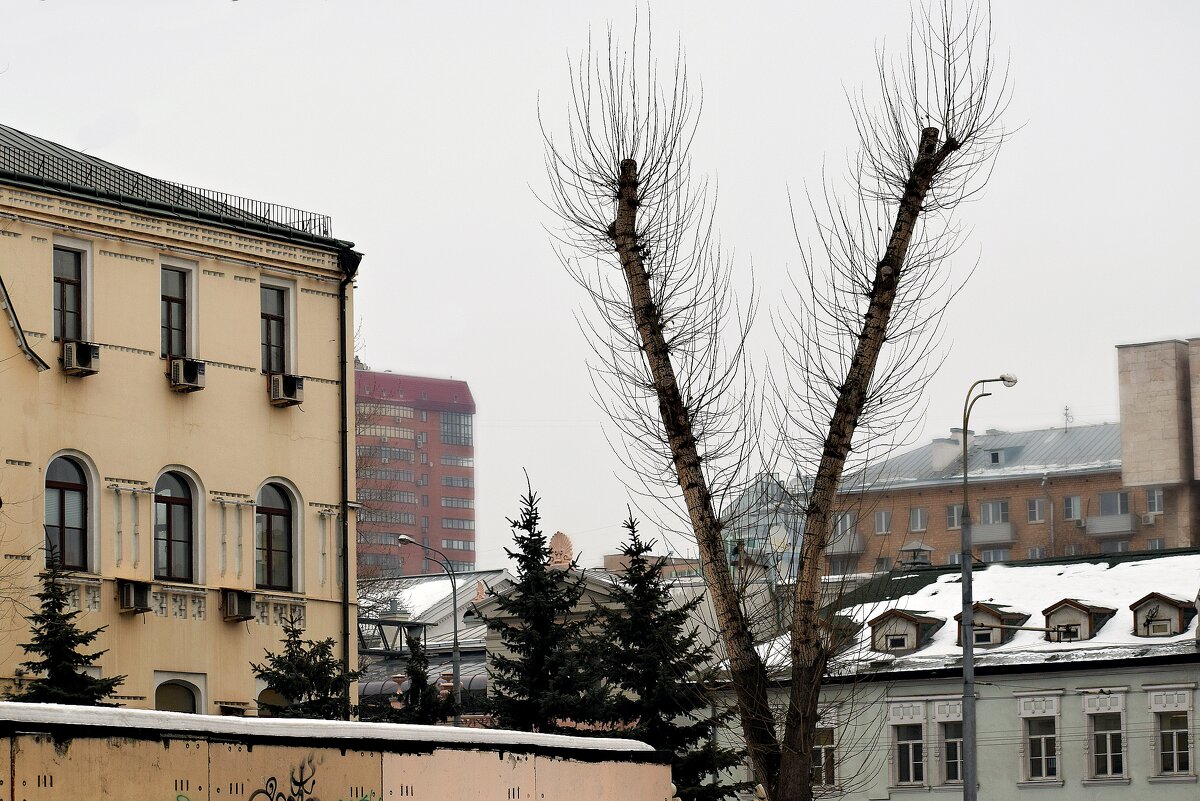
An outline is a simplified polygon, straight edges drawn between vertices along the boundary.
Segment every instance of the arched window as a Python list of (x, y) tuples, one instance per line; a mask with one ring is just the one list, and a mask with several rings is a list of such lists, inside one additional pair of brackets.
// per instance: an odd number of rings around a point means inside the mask
[(87, 481), (85, 471), (75, 460), (65, 457), (59, 457), (52, 461), (46, 472), (45, 496), (45, 532), (47, 560), (54, 556), (64, 568), (87, 571), (88, 567), (87, 538)]
[(155, 710), (191, 713), (197, 713), (197, 702), (196, 693), (188, 686), (180, 682), (168, 681), (159, 685), (155, 692)]
[(267, 484), (260, 491), (256, 508), (255, 542), (256, 546), (256, 586), (260, 589), (269, 589), (291, 591), (293, 587), (292, 565), (293, 537), (292, 505), (287, 493), (282, 487), (276, 484)]
[(193, 515), (192, 492), (186, 480), (179, 473), (165, 473), (158, 481), (155, 488), (154, 553), (155, 579), (185, 582), (193, 582)]

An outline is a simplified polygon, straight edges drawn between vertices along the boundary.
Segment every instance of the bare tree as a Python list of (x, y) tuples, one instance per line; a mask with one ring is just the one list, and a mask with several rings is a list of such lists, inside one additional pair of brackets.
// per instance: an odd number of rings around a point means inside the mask
[(678, 50), (672, 71), (660, 77), (649, 46), (621, 49), (610, 31), (605, 52), (588, 51), (571, 67), (572, 98), (566, 142), (560, 144), (542, 123), (551, 192), (545, 200), (565, 224), (557, 238), (559, 257), (587, 292), (595, 312), (585, 325), (599, 363), (594, 369), (600, 400), (629, 443), (632, 463), (650, 495), (677, 482), (714, 607), (752, 768), (769, 799), (812, 799), (812, 751), (820, 713), (818, 695), (835, 641), (820, 614), (821, 574), (834, 523), (835, 499), (849, 458), (893, 439), (924, 387), (946, 297), (945, 263), (960, 241), (951, 212), (983, 184), (1003, 135), (998, 123), (1008, 95), (1003, 75), (994, 65), (989, 14), (974, 7), (956, 13), (948, 5), (914, 14), (906, 56), (894, 67), (882, 51), (877, 61), (881, 96), (875, 105), (858, 98), (852, 107), (861, 143), (848, 202), (827, 187), (817, 208), (819, 247), (802, 250), (804, 270), (795, 282), (802, 309), (781, 321), (788, 352), (776, 386), (788, 400), (780, 417), (787, 451), (809, 478), (803, 489), (804, 534), (789, 620), (790, 695), (780, 722), (769, 705), (767, 668), (758, 652), (725, 555), (721, 501), (744, 479), (756, 445), (744, 348), (753, 312), (737, 314), (731, 292), (731, 266), (716, 244), (705, 182), (691, 178), (689, 151), (699, 115)]

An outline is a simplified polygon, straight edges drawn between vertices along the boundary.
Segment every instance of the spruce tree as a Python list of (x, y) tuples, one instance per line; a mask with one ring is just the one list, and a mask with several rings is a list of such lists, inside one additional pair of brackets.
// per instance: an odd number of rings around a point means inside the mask
[(80, 650), (92, 644), (105, 627), (84, 631), (75, 623), (80, 611), (69, 609), (69, 597), (65, 583), (73, 574), (62, 568), (55, 554), (50, 553), (45, 571), (39, 575), (43, 589), (34, 595), (40, 602), (40, 609), (27, 618), (31, 624), (31, 642), (20, 644), (26, 654), (41, 657), (20, 663), (34, 676), (20, 691), (8, 695), (12, 700), (35, 703), (53, 703), (92, 706), (112, 706), (102, 703), (124, 681), (125, 675), (98, 679), (85, 672), (105, 651), (85, 653)]
[(441, 697), (435, 684), (430, 683), (428, 658), (425, 648), (420, 639), (409, 634), (406, 639), (410, 654), (406, 669), (409, 688), (401, 694), (403, 706), (398, 711), (397, 722), (420, 724), (433, 724), (440, 723), (454, 714), (454, 703), (452, 697)]
[(612, 586), (612, 604), (601, 611), (601, 639), (606, 645), (605, 675), (610, 685), (619, 690), (610, 703), (608, 721), (625, 735), (672, 754), (672, 774), (678, 796), (684, 801), (717, 801), (749, 786), (745, 783), (703, 783), (712, 774), (742, 763), (740, 752), (715, 745), (715, 731), (729, 719), (729, 711), (716, 711), (708, 688), (714, 677), (708, 649), (700, 642), (698, 627), (689, 624), (691, 614), (703, 599), (698, 597), (681, 605), (674, 604), (663, 571), (664, 560), (650, 556), (654, 543), (640, 539), (636, 520), (631, 517), (623, 523), (630, 537), (620, 550), (629, 562), (625, 574)]
[(589, 648), (583, 634), (594, 618), (590, 613), (580, 615), (577, 607), (583, 593), (583, 581), (574, 561), (565, 569), (550, 566), (550, 543), (539, 527), (538, 497), (531, 490), (522, 498), (519, 518), (508, 520), (514, 531), (514, 548), (505, 551), (516, 562), (514, 586), (495, 597), (498, 613), (484, 617), (489, 629), (500, 634), (502, 652), (489, 654), (490, 669), (488, 709), (499, 727), (525, 731), (579, 733), (567, 723), (591, 722), (597, 718), (603, 692), (593, 648)]
[(333, 638), (317, 641), (302, 639), (303, 631), (295, 620), (284, 623), (283, 651), (276, 655), (267, 650), (265, 664), (251, 663), (253, 674), (265, 682), (268, 689), (288, 700), (286, 705), (264, 704), (266, 711), (276, 717), (345, 720), (350, 719), (349, 685), (359, 677), (359, 671), (346, 671), (341, 660), (334, 655), (335, 643)]

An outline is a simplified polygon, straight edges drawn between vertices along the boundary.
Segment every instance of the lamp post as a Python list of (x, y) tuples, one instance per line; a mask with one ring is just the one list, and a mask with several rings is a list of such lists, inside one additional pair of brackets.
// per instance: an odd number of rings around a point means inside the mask
[(976, 801), (978, 779), (976, 706), (974, 672), (974, 637), (972, 577), (973, 549), (969, 500), (968, 435), (970, 413), (976, 401), (992, 393), (985, 391), (987, 383), (1000, 382), (1010, 388), (1018, 382), (1014, 375), (1006, 373), (994, 378), (979, 380), (970, 385), (964, 404), (961, 435), (962, 441), (963, 497), (961, 524), (961, 549), (960, 558), (961, 572), (962, 606), (960, 635), (963, 649), (963, 697), (962, 702), (963, 746), (963, 801)]
[(452, 653), (452, 674), (454, 689), (455, 711), (453, 722), (454, 726), (459, 726), (461, 722), (461, 683), (460, 679), (461, 667), (458, 630), (458, 599), (456, 573), (453, 568), (449, 559), (444, 553), (437, 549), (419, 542), (407, 535), (400, 535), (396, 542), (415, 545), (426, 551), (438, 556), (434, 558), (442, 565), (446, 574), (450, 577), (452, 588), (452, 612), (453, 630)]

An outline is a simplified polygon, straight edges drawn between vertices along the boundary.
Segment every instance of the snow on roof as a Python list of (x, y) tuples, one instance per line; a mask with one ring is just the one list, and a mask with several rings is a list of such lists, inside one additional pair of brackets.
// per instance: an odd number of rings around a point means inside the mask
[(336, 740), (365, 739), (486, 746), (508, 749), (518, 746), (627, 752), (653, 751), (651, 747), (639, 741), (613, 738), (579, 737), (501, 730), (401, 724), (306, 720), (291, 718), (241, 718), (118, 708), (105, 708), (0, 702), (0, 720), (52, 726), (89, 726), (160, 731), (245, 735), (253, 737), (328, 739)]
[[(1115, 609), (1115, 613), (1090, 640), (1059, 642), (1046, 641), (1044, 632), (1017, 630), (1007, 643), (975, 650), (976, 666), (1121, 658), (1140, 655), (1196, 651), (1197, 639), (1195, 618), (1184, 632), (1172, 637), (1140, 637), (1133, 635), (1133, 613), (1129, 606), (1153, 591), (1180, 598), (1196, 598), (1200, 583), (1200, 554), (1182, 554), (1115, 562), (1106, 561), (1019, 565), (993, 564), (973, 572), (975, 600), (1032, 616), (1026, 626), (1043, 626), (1042, 611), (1064, 599), (1104, 598), (1104, 605)], [(891, 670), (915, 670), (960, 665), (961, 648), (957, 643), (957, 625), (941, 626), (926, 646), (905, 655), (881, 654), (870, 649), (870, 627), (863, 625), (849, 651), (848, 670), (863, 662), (889, 661)], [(904, 597), (883, 603), (861, 603), (840, 612), (863, 624), (890, 609), (911, 610), (952, 622), (961, 609), (960, 574), (948, 572)]]
[[(403, 587), (398, 594), (402, 606), (408, 610), (414, 620), (423, 620), (426, 614), (437, 604), (450, 596), (452, 592), (451, 579), (447, 578), (427, 579), (411, 583)], [(460, 588), (460, 603), (463, 598), (463, 588)]]

